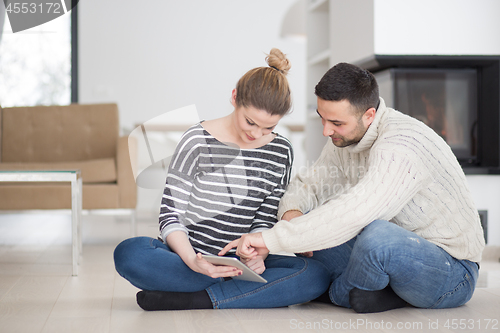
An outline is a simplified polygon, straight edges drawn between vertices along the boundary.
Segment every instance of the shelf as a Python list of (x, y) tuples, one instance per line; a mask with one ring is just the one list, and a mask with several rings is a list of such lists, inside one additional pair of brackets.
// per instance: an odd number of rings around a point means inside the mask
[(307, 73), (306, 94), (307, 104), (305, 134), (306, 160), (313, 162), (318, 158), (325, 143), (326, 139), (322, 136), (323, 128), (321, 119), (316, 112), (317, 104), (317, 98), (314, 93), (315, 87), (330, 67), (330, 61), (334, 47), (331, 42), (331, 11), (335, 3), (330, 0), (308, 0), (307, 13), (307, 30), (308, 41), (307, 50)]

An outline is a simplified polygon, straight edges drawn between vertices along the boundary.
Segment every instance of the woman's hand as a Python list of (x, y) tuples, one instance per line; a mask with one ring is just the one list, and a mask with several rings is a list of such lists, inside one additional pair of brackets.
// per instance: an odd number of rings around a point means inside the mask
[(175, 231), (167, 236), (167, 244), (174, 252), (178, 254), (185, 264), (194, 271), (208, 276), (213, 278), (237, 276), (242, 274), (242, 271), (234, 267), (228, 266), (216, 266), (203, 259), (201, 253), (196, 253), (190, 243), (186, 234), (182, 231)]
[(207, 261), (202, 257), (201, 253), (197, 253), (195, 257), (188, 261), (188, 265), (192, 270), (197, 272), (208, 276), (213, 278), (237, 276), (242, 274), (242, 271), (234, 267), (230, 266), (217, 266), (212, 264)]

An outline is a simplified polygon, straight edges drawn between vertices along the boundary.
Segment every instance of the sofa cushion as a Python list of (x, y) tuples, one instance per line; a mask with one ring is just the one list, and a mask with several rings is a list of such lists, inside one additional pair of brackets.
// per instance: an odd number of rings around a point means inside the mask
[(40, 162), (46, 163), (56, 162), (79, 161), (115, 157), (119, 130), (118, 109), (116, 104), (105, 104), (83, 105), (74, 104), (66, 106), (44, 106), (3, 108), (2, 113), (1, 148), (2, 162), (21, 162), (25, 163)]
[[(70, 185), (60, 183), (56, 184), (33, 183), (29, 184), (24, 183), (20, 184), (13, 184), (11, 183), (0, 186), (0, 210), (57, 209), (71, 209), (71, 189)], [(82, 209), (115, 209), (120, 208), (118, 197), (118, 184), (89, 184), (83, 186)]]
[(81, 170), (82, 180), (83, 183), (109, 183), (117, 181), (117, 177), (115, 159), (111, 158), (107, 158), (105, 159), (98, 159), (85, 161), (71, 162), (41, 163), (0, 163), (0, 170), (72, 170), (77, 169)]

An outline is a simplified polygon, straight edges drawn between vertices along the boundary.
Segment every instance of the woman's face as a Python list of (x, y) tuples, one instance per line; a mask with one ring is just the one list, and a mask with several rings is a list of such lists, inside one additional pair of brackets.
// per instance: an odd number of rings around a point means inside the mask
[[(265, 140), (266, 136), (270, 135), (282, 117), (282, 115), (271, 115), (265, 110), (261, 110), (251, 106), (248, 107), (238, 106), (233, 102), (235, 107), (235, 112), (234, 122), (235, 128), (240, 138), (244, 143), (251, 144), (259, 142), (259, 140)], [(234, 101), (233, 97), (231, 101)]]
[(236, 119), (236, 128), (241, 132), (240, 137), (246, 143), (252, 143), (272, 133), (282, 116), (278, 115), (270, 115), (266, 110), (260, 110), (250, 106), (251, 107), (239, 107), (235, 109)]

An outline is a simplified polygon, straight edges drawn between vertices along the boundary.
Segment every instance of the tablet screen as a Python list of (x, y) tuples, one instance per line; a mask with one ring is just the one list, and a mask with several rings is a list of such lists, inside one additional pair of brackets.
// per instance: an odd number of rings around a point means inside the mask
[(203, 258), (209, 262), (215, 265), (227, 266), (231, 266), (242, 270), (243, 274), (239, 276), (235, 276), (230, 278), (257, 282), (267, 283), (267, 281), (261, 276), (255, 272), (236, 258), (232, 257), (228, 257), (208, 255), (202, 255)]

